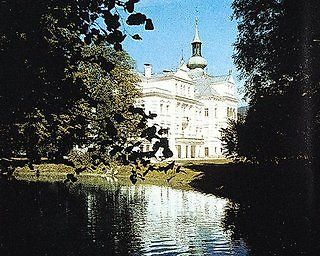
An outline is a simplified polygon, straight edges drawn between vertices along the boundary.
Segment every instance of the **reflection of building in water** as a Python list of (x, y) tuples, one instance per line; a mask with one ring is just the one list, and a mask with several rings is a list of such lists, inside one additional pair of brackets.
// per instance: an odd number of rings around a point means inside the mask
[(94, 193), (88, 193), (86, 194), (87, 212), (87, 225), (90, 237), (91, 237), (93, 242), (95, 242), (96, 241), (97, 231), (98, 212), (97, 201), (96, 194)]
[(105, 249), (118, 255), (213, 255), (223, 255), (227, 254), (236, 255), (246, 255), (246, 246), (242, 240), (233, 241), (231, 231), (226, 231), (224, 223), (225, 215), (231, 204), (229, 200), (223, 199), (193, 191), (178, 190), (166, 187), (150, 186), (146, 185), (128, 186), (113, 185), (109, 184), (110, 188), (103, 190), (92, 190), (85, 192), (88, 236), (95, 247), (103, 245)]
[(191, 255), (204, 255), (210, 252), (224, 252), (232, 253), (237, 249), (232, 245), (231, 234), (225, 231), (222, 223), (227, 205), (229, 201), (225, 199), (221, 199), (214, 196), (202, 194), (198, 192), (190, 191), (177, 190), (169, 188), (153, 186), (145, 186), (143, 187), (136, 187), (136, 190), (143, 194), (147, 203), (143, 218), (138, 210), (132, 213), (134, 222), (143, 222), (143, 225), (138, 225), (135, 230), (143, 242), (143, 247), (142, 252), (147, 253), (144, 255), (155, 255), (161, 252), (171, 253), (170, 252), (180, 253), (187, 252)]
[[(192, 55), (187, 64), (182, 60), (176, 71), (165, 71), (161, 74), (152, 74), (152, 69), (150, 64), (145, 65), (144, 74), (141, 74), (141, 81), (140, 85), (143, 95), (138, 104), (148, 112), (157, 113), (157, 117), (149, 124), (157, 124), (163, 128), (168, 128), (168, 136), (170, 147), (174, 154), (174, 158), (209, 158), (222, 157), (222, 144), (220, 138), (220, 129), (227, 126), (228, 119), (237, 119), (237, 92), (235, 83), (232, 77), (231, 73), (221, 76), (211, 76), (204, 70), (207, 65), (207, 61), (202, 57), (201, 48), (202, 43), (200, 39), (197, 26), (195, 34), (192, 44)], [(151, 145), (146, 143), (143, 149), (147, 151), (151, 150)]]

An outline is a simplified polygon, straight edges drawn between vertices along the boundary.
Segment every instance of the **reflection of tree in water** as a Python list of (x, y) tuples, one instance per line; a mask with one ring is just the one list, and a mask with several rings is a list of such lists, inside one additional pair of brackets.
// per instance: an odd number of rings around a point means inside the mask
[[(237, 241), (242, 237), (250, 250), (250, 255), (318, 255), (319, 247), (318, 241), (319, 227), (319, 215), (316, 214), (317, 208), (315, 194), (310, 183), (310, 178), (307, 170), (301, 170), (301, 172), (292, 171), (292, 176), (272, 177), (267, 181), (260, 183), (264, 185), (261, 190), (253, 190), (249, 193), (238, 198), (239, 203), (235, 203), (229, 202), (229, 206), (225, 208), (225, 215), (223, 221), (224, 230), (232, 232), (232, 240)], [(270, 180), (274, 182), (271, 186)]]
[[(86, 232), (90, 242), (87, 246), (90, 250), (98, 255), (112, 255), (116, 253), (120, 255), (130, 255), (139, 249), (139, 245), (135, 225), (133, 221), (133, 209), (142, 213), (144, 212), (144, 201), (139, 197), (139, 205), (137, 202), (137, 198), (133, 195), (137, 192), (134, 189), (126, 187), (117, 187), (108, 190), (91, 187), (82, 191), (85, 198), (87, 213), (87, 228)], [(132, 207), (132, 205), (136, 205), (136, 207)]]
[[(317, 229), (319, 224), (313, 189), (308, 178), (301, 175), (285, 175), (286, 181), (280, 177), (266, 179), (264, 182), (257, 182), (234, 201), (192, 191), (183, 191), (151, 186), (115, 186), (107, 189), (85, 186), (80, 184), (67, 188), (62, 184), (38, 184), (13, 183), (7, 186), (0, 186), (0, 209), (6, 209), (0, 213), (1, 226), (7, 227), (0, 230), (0, 255), (18, 255), (23, 252), (27, 255), (43, 255), (46, 251), (53, 255), (137, 255), (145, 253), (151, 255), (159, 253), (186, 253), (190, 255), (218, 254), (245, 255), (255, 255), (304, 255), (317, 255), (312, 252), (317, 249)], [(272, 180), (278, 180), (271, 186), (264, 186)], [(260, 185), (261, 189), (257, 190), (256, 185)]]

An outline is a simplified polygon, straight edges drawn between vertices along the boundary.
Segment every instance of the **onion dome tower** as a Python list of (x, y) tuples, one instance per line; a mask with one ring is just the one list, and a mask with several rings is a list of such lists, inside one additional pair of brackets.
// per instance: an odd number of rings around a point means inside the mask
[(201, 47), (202, 43), (199, 36), (198, 25), (198, 19), (196, 19), (195, 34), (194, 38), (191, 44), (192, 46), (192, 55), (190, 59), (189, 60), (187, 65), (189, 69), (194, 69), (199, 68), (203, 69), (207, 66), (207, 62), (205, 58), (202, 57), (201, 52)]

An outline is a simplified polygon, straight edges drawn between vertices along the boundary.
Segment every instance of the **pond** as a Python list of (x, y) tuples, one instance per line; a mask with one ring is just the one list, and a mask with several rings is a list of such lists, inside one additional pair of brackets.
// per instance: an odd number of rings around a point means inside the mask
[[(104, 187), (80, 184), (68, 185), (61, 183), (30, 183), (18, 181), (5, 181), (0, 179), (0, 255), (155, 255), (308, 255), (308, 248), (315, 248), (310, 231), (310, 219), (305, 219), (305, 214), (302, 221), (296, 214), (294, 219), (276, 210), (282, 207), (275, 203), (273, 209), (267, 201), (262, 205), (243, 205), (224, 198), (220, 198), (213, 195), (190, 190), (179, 190), (171, 188), (148, 185), (121, 185), (116, 182), (108, 182)], [(300, 217), (302, 212), (298, 210)]]

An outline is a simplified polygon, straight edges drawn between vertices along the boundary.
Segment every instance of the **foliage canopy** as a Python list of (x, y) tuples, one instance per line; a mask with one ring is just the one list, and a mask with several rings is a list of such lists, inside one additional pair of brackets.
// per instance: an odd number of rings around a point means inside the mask
[[(320, 2), (313, 0), (304, 1), (276, 0), (269, 1), (263, 0), (253, 1), (235, 0), (232, 5), (234, 12), (234, 17), (238, 22), (238, 36), (235, 46), (234, 60), (245, 81), (246, 95), (250, 101), (250, 108), (244, 124), (239, 123), (230, 127), (232, 131), (238, 134), (238, 148), (234, 150), (227, 145), (226, 147), (229, 152), (259, 163), (266, 162), (278, 162), (285, 159), (307, 159), (311, 161), (319, 157), (320, 91), (320, 75), (319, 71), (320, 59), (320, 15)], [(240, 134), (235, 127), (242, 126)]]
[[(153, 117), (132, 106), (140, 94), (135, 85), (139, 80), (133, 69), (133, 62), (127, 54), (121, 50), (121, 44), (126, 36), (126, 26), (144, 25), (146, 30), (153, 29), (152, 21), (143, 14), (134, 11), (137, 0), (118, 1), (110, 0), (74, 0), (70, 1), (54, 0), (19, 1), (18, 0), (0, 2), (0, 61), (2, 65), (0, 72), (0, 157), (11, 157), (25, 152), (31, 163), (39, 162), (42, 156), (46, 156), (50, 159), (59, 161), (77, 145), (92, 147), (95, 162), (104, 161), (106, 155), (113, 155), (123, 162), (136, 164), (137, 159), (145, 159), (147, 156), (136, 150), (142, 142), (141, 137), (151, 136), (148, 132), (143, 132), (146, 127), (147, 119)], [(142, 39), (136, 33), (132, 39)], [(149, 156), (154, 156), (155, 152), (149, 152)], [(127, 159), (131, 155), (136, 155), (131, 159)], [(151, 137), (156, 137), (157, 131)]]

